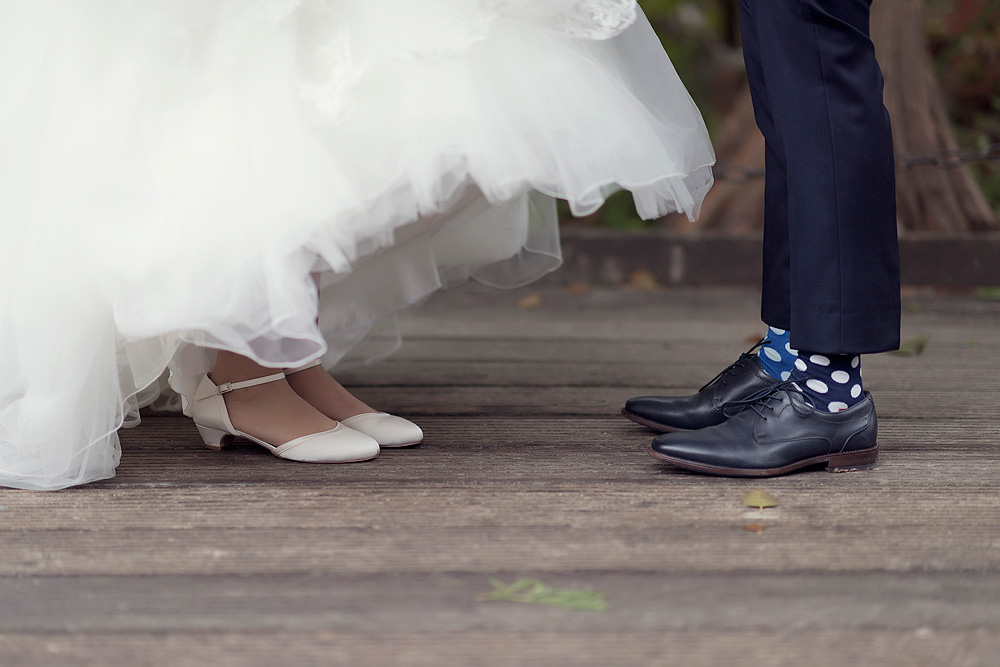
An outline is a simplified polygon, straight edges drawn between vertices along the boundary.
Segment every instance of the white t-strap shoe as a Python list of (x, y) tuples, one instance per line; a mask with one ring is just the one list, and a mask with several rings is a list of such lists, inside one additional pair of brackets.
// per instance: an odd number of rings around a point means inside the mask
[[(420, 427), (410, 421), (398, 416), (383, 412), (363, 413), (341, 420), (341, 424), (374, 438), (382, 448), (397, 448), (414, 446), (423, 441), (423, 433)], [(309, 369), (321, 364), (320, 360), (316, 360), (301, 367), (284, 371), (289, 375)]]
[(301, 437), (280, 445), (276, 446), (237, 430), (231, 422), (223, 395), (229, 392), (285, 379), (284, 372), (272, 375), (242, 382), (217, 385), (206, 375), (195, 394), (192, 409), (192, 417), (207, 447), (218, 451), (229, 444), (237, 437), (241, 437), (264, 447), (277, 457), (295, 461), (317, 463), (344, 463), (368, 460), (378, 456), (380, 446), (372, 437), (339, 423), (334, 429)]

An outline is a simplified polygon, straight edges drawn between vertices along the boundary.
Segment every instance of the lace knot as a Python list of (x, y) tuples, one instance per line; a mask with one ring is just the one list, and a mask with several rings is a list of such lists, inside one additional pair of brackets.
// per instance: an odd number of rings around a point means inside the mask
[(727, 418), (731, 418), (747, 409), (751, 409), (763, 419), (767, 419), (764, 410), (774, 410), (770, 402), (775, 398), (778, 392), (789, 390), (800, 393), (795, 381), (787, 380), (765, 387), (742, 399), (725, 403), (722, 407), (723, 413)]

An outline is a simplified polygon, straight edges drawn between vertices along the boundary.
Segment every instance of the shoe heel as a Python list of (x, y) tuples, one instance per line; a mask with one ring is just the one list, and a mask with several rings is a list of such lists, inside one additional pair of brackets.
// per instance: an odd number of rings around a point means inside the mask
[(854, 452), (832, 455), (828, 461), (826, 470), (832, 473), (847, 472), (861, 470), (867, 470), (875, 468), (878, 464), (878, 448), (877, 446), (870, 449)]
[(202, 426), (197, 426), (199, 432), (207, 448), (215, 451), (219, 451), (228, 445), (233, 440), (232, 435), (226, 432)]

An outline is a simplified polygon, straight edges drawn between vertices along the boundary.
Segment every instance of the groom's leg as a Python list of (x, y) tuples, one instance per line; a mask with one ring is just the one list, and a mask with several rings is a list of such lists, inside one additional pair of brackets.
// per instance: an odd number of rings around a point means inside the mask
[[(787, 190), (788, 258), (780, 253), (765, 260), (771, 267), (773, 286), (780, 290), (782, 263), (788, 261), (789, 322), (768, 321), (782, 314), (781, 294), (772, 294), (765, 283), (765, 322), (791, 330), (792, 347), (831, 354), (858, 354), (896, 349), (899, 339), (899, 276), (896, 231), (894, 164), (889, 118), (882, 101), (882, 78), (869, 35), (870, 0), (741, 0), (744, 35), (749, 37), (754, 57), (748, 63), (751, 79), (764, 81), (766, 92), (761, 126), (784, 159), (781, 171), (772, 175), (769, 162), (767, 180), (782, 179)], [(781, 216), (772, 216), (767, 222), (773, 232), (780, 226)]]
[[(741, 6), (742, 37), (748, 78), (757, 122), (766, 140), (765, 157), (766, 161), (764, 259), (762, 302), (762, 320), (772, 326), (788, 330), (790, 322), (788, 199), (784, 145), (769, 111), (767, 83), (760, 58), (757, 35), (753, 22), (746, 19), (746, 6)], [(771, 389), (789, 374), (767, 370), (758, 354), (757, 344), (692, 396), (640, 396), (628, 400), (622, 411), (624, 417), (660, 432), (696, 430), (720, 424), (727, 419), (726, 405)]]
[[(896, 348), (899, 335), (899, 285), (895, 222), (894, 163), (888, 115), (882, 103), (882, 80), (868, 33), (870, 0), (741, 0), (741, 17), (748, 71), (758, 122), (769, 145), (768, 194), (786, 191), (787, 210), (766, 203), (767, 233), (765, 264), (764, 320), (792, 332), (788, 350), (799, 349), (790, 383), (778, 384), (722, 408), (727, 419), (716, 426), (658, 437), (650, 450), (654, 456), (683, 467), (710, 473), (745, 476), (771, 476), (820, 462), (835, 470), (871, 467), (877, 460), (877, 422), (873, 403), (861, 386), (859, 354)], [(787, 233), (787, 257), (781, 243), (773, 243), (784, 224)], [(782, 301), (783, 283), (787, 285), (787, 311)], [(777, 319), (787, 312), (787, 324)]]
[(761, 61), (759, 37), (751, 8), (752, 0), (740, 0), (741, 36), (747, 75), (756, 121), (765, 139), (765, 164), (766, 168), (761, 318), (768, 325), (788, 330), (791, 326), (791, 301), (787, 166), (783, 139), (771, 113), (767, 78)]

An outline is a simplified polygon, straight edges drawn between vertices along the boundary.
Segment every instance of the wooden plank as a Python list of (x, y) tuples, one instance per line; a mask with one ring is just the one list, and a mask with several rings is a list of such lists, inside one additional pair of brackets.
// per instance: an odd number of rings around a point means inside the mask
[[(366, 574), (393, 572), (561, 572), (624, 569), (653, 576), (742, 571), (784, 573), (830, 572), (857, 573), (881, 570), (896, 572), (990, 572), (1000, 577), (1000, 552), (996, 524), (967, 525), (956, 516), (918, 521), (906, 527), (890, 523), (873, 530), (844, 527), (771, 528), (761, 536), (740, 529), (753, 519), (745, 517), (724, 525), (663, 526), (645, 522), (642, 527), (610, 529), (597, 539), (593, 530), (565, 527), (422, 527), (418, 537), (412, 529), (391, 530), (374, 527), (353, 529), (301, 528), (209, 529), (105, 531), (20, 531), (5, 537), (0, 576), (141, 576), (201, 573), (208, 575), (246, 575), (272, 572)], [(968, 508), (996, 512), (996, 507)], [(353, 500), (361, 504), (366, 498), (357, 494)], [(831, 498), (843, 504), (849, 496)]]
[[(414, 480), (412, 489), (329, 483), (310, 487), (243, 485), (192, 488), (89, 489), (63, 494), (22, 494), (5, 498), (0, 575), (158, 575), (192, 573), (229, 574), (311, 572), (359, 573), (465, 571), (561, 571), (626, 569), (647, 572), (739, 572), (1000, 571), (1000, 496), (996, 480), (939, 484), (928, 474), (925, 485), (879, 484), (894, 472), (888, 467), (879, 474), (801, 476), (765, 482), (783, 504), (764, 513), (741, 505), (743, 493), (761, 482), (726, 479), (707, 487), (704, 477), (653, 468), (649, 472), (664, 477), (664, 484), (629, 487), (620, 482), (552, 487), (537, 483), (520, 487), (487, 479), (463, 488)], [(768, 526), (761, 536), (741, 529), (749, 522)]]
[(167, 665), (265, 667), (284, 664), (424, 667), (461, 666), (521, 667), (525, 665), (647, 667), (651, 665), (682, 665), (689, 667), (748, 664), (769, 667), (801, 667), (804, 659), (813, 667), (856, 667), (861, 664), (899, 667), (995, 667), (1000, 656), (1000, 642), (994, 629), (938, 630), (923, 626), (904, 630), (864, 629), (767, 630), (701, 631), (554, 632), (541, 629), (531, 632), (484, 631), (407, 633), (390, 628), (371, 628), (364, 632), (303, 632), (287, 627), (276, 633), (244, 632), (122, 633), (0, 635), (0, 662), (6, 665), (44, 665), (51, 667), (90, 665), (121, 665), (136, 667)]
[[(184, 418), (147, 418), (140, 428), (122, 432), (123, 458), (116, 478), (98, 488), (139, 485), (159, 487), (236, 484), (245, 486), (278, 484), (292, 487), (301, 485), (358, 484), (386, 487), (420, 484), (450, 485), (503, 484), (515, 486), (577, 484), (661, 484), (670, 467), (653, 461), (644, 451), (655, 434), (619, 417), (584, 417), (569, 419), (543, 417), (430, 417), (419, 420), (426, 433), (425, 445), (412, 450), (384, 451), (376, 462), (345, 466), (309, 466), (278, 460), (251, 444), (216, 453), (205, 450), (192, 424)], [(931, 475), (938, 483), (989, 484), (1000, 478), (994, 442), (1000, 439), (1000, 424), (985, 418), (944, 420), (882, 419), (883, 470), (878, 472), (880, 485), (923, 486)], [(811, 485), (850, 484), (869, 485), (865, 475), (838, 476), (803, 474), (781, 479)], [(0, 490), (0, 508), (23, 494)], [(698, 477), (683, 474), (670, 476), (670, 484), (685, 484)], [(700, 480), (705, 487), (729, 484), (722, 480)]]
[[(499, 575), (508, 584), (518, 576), (541, 577), (547, 585), (602, 592), (608, 606), (605, 614), (535, 605), (477, 601), (479, 595), (491, 591), (490, 575), (462, 573), (337, 575), (272, 573), (241, 576), (54, 577), (31, 579), (0, 577), (0, 634), (14, 632), (236, 632), (248, 628), (277, 631), (291, 626), (300, 631), (364, 632), (375, 627), (411, 632), (460, 631), (529, 632), (543, 627), (550, 632), (592, 632), (742, 630), (750, 626), (759, 630), (781, 631), (786, 629), (903, 630), (931, 625), (940, 630), (973, 630), (986, 627), (1000, 628), (1000, 579), (992, 573), (937, 573), (765, 574), (739, 573), (681, 576), (653, 576), (643, 573), (576, 572), (561, 574), (525, 572)], [(886, 616), (887, 607), (898, 611)]]
[[(226, 529), (340, 529), (413, 530), (494, 527), (516, 529), (593, 530), (598, 543), (604, 530), (636, 530), (645, 523), (663, 530), (690, 528), (693, 522), (713, 530), (747, 522), (761, 522), (783, 531), (852, 529), (861, 532), (887, 526), (907, 532), (923, 522), (937, 526), (959, 523), (966, 528), (1000, 527), (1000, 480), (976, 481), (962, 485), (932, 474), (925, 488), (904, 487), (892, 470), (881, 475), (823, 477), (765, 484), (783, 503), (764, 512), (741, 505), (746, 490), (762, 483), (735, 479), (695, 493), (698, 478), (681, 474), (676, 481), (605, 488), (567, 481), (550, 491), (554, 485), (507, 486), (501, 492), (484, 483), (455, 486), (414, 480), (409, 487), (386, 488), (356, 483), (349, 486), (220, 485), (210, 488), (121, 488), (109, 494), (98, 491), (46, 498), (26, 494), (4, 498), (2, 535), (14, 545), (15, 533), (77, 531), (81, 533), (128, 532), (139, 529), (173, 531)], [(859, 507), (847, 500), (862, 491), (869, 505)], [(650, 477), (664, 477), (659, 467), (651, 467)]]
[[(612, 387), (575, 386), (509, 386), (505, 389), (495, 386), (425, 386), (417, 388), (394, 385), (374, 387), (356, 386), (352, 388), (356, 395), (374, 407), (415, 419), (433, 416), (559, 416), (567, 418), (618, 415), (627, 398), (643, 395), (665, 393), (662, 386), (621, 385)], [(946, 392), (932, 385), (920, 387), (895, 389), (878, 388), (874, 395), (880, 418), (934, 419), (938, 415), (949, 419), (997, 418), (998, 404), (988, 385), (957, 386)]]
[[(481, 361), (399, 360), (333, 373), (343, 384), (354, 388), (388, 386), (425, 387), (432, 386), (557, 387), (630, 387), (656, 389), (662, 393), (682, 395), (694, 392), (735, 360), (738, 354), (713, 364), (709, 361), (680, 356), (661, 361), (647, 360), (604, 362), (567, 359)], [(959, 391), (988, 392), (996, 388), (999, 368), (983, 363), (981, 350), (964, 354), (957, 353), (944, 357), (866, 359), (863, 369), (866, 387), (875, 393), (885, 389), (918, 389), (940, 393)], [(965, 397), (949, 395), (943, 399), (948, 402), (961, 402)], [(928, 376), (936, 380), (932, 383), (927, 382)]]
[[(563, 449), (567, 456), (580, 449), (588, 450), (586, 456), (592, 456), (594, 447), (612, 452), (628, 446), (645, 446), (657, 433), (633, 423), (615, 413), (576, 417), (501, 415), (494, 416), (426, 417), (419, 422), (427, 435), (424, 446), (413, 450), (384, 451), (384, 455), (407, 456), (408, 463), (442, 447), (452, 452), (457, 447), (480, 450), (500, 442), (513, 447), (551, 447)], [(885, 451), (919, 449), (932, 457), (941, 451), (961, 457), (965, 451), (974, 454), (993, 453), (1000, 435), (1000, 423), (988, 414), (966, 418), (951, 416), (946, 417), (932, 415), (897, 417), (880, 416), (880, 444)], [(120, 434), (126, 458), (146, 452), (161, 456), (167, 462), (186, 452), (193, 454), (208, 464), (219, 458), (202, 451), (202, 443), (192, 422), (180, 416), (145, 417), (140, 428), (123, 430)], [(233, 449), (234, 456), (228, 456), (229, 449), (222, 453), (229, 465), (239, 460)], [(257, 450), (239, 443), (235, 446), (242, 452)], [(294, 466), (297, 473), (314, 466)], [(350, 470), (361, 470), (366, 466), (349, 466)], [(186, 460), (182, 465), (192, 465), (194, 461)]]

